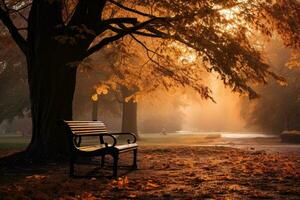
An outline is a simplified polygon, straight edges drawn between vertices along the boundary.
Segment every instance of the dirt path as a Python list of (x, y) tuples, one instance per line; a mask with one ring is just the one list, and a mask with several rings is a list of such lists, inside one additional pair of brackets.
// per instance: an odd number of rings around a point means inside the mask
[[(300, 199), (300, 154), (296, 152), (292, 153), (267, 153), (263, 151), (245, 150), (226, 147), (148, 147), (140, 147), (139, 156), (139, 170), (129, 172), (117, 181), (102, 177), (111, 173), (111, 169), (107, 167), (88, 178), (70, 179), (68, 175), (68, 164), (51, 164), (46, 166), (24, 169), (2, 169), (0, 192), (0, 199), (103, 199), (206, 199), (260, 199), (264, 198), (279, 199)], [(93, 166), (82, 165), (76, 168), (77, 174), (83, 174), (92, 170)], [(131, 163), (131, 156), (121, 155), (121, 165)], [(120, 170), (121, 175), (129, 171)]]

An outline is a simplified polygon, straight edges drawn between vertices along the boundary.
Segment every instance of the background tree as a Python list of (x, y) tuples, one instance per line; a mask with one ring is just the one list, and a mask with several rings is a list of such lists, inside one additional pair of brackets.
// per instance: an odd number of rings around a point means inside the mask
[[(140, 98), (151, 98), (150, 94), (154, 94), (158, 95), (160, 91), (168, 90), (172, 88), (183, 89), (183, 87), (190, 87), (193, 89), (203, 89), (203, 91), (197, 91), (201, 94), (206, 94), (208, 88), (204, 87), (201, 81), (204, 77), (204, 72), (197, 67), (200, 62), (196, 55), (196, 51), (175, 43), (171, 44), (162, 42), (142, 41), (133, 36), (131, 38), (127, 38), (115, 43), (109, 47), (100, 52), (101, 56), (95, 56), (94, 59), (102, 60), (103, 64), (95, 64), (91, 63), (86, 65), (92, 66), (99, 65), (93, 70), (100, 70), (102, 75), (106, 73), (106, 78), (102, 79), (95, 91), (97, 94), (102, 94), (104, 90), (106, 95), (109, 89), (115, 95), (118, 102), (122, 104), (122, 132), (132, 132), (137, 134), (137, 104)], [(156, 49), (154, 51), (148, 48), (150, 46)], [(169, 73), (173, 73), (172, 78), (169, 77)], [(169, 57), (179, 58), (170, 60)], [(149, 132), (151, 126), (146, 128)], [(184, 81), (190, 81), (185, 85)], [(161, 132), (163, 127), (159, 127)], [(160, 69), (156, 70), (159, 65)], [(165, 128), (171, 126), (167, 125)]]
[(21, 51), (16, 50), (16, 46), (14, 42), (11, 38), (8, 32), (7, 32), (2, 25), (0, 28), (0, 39), (1, 43), (0, 48), (0, 83), (1, 81), (0, 90), (1, 95), (0, 100), (0, 108), (1, 112), (0, 117), (0, 123), (5, 119), (9, 120), (13, 120), (14, 117), (18, 116), (22, 117), (25, 110), (29, 110), (29, 106), (30, 104), (28, 96), (28, 89), (26, 67), (25, 68), (26, 63)]
[[(297, 53), (285, 48), (278, 41), (274, 40), (267, 47), (268, 56), (270, 61), (270, 64), (276, 72), (281, 74), (286, 77), (287, 83), (281, 86), (272, 81), (266, 86), (257, 86), (257, 90), (263, 95), (258, 99), (250, 103), (249, 109), (243, 109), (243, 114), (245, 117), (247, 122), (247, 126), (251, 128), (255, 127), (261, 130), (276, 133), (280, 133), (284, 130), (300, 130), (299, 117), (300, 119), (300, 70), (299, 66), (300, 60)], [(243, 103), (247, 104), (250, 102), (245, 102)]]
[[(23, 2), (1, 0), (0, 18), (9, 31), (12, 37), (26, 56), (33, 128), (32, 140), (27, 151), (31, 157), (37, 158), (61, 155), (66, 153), (66, 140), (65, 136), (57, 125), (57, 119), (72, 119), (72, 101), (75, 88), (77, 64), (87, 57), (111, 43), (127, 36), (136, 36), (152, 38), (159, 38), (164, 41), (172, 43), (175, 41), (197, 51), (197, 56), (201, 58), (203, 69), (217, 72), (225, 84), (231, 87), (233, 91), (247, 94), (252, 98), (257, 96), (256, 92), (250, 87), (249, 83), (266, 83), (269, 76), (279, 80), (283, 79), (269, 71), (269, 67), (263, 60), (260, 51), (250, 42), (254, 31), (270, 37), (276, 32), (287, 46), (299, 48), (299, 12), (299, 2), (286, 0), (270, 1), (240, 1), (236, 0), (185, 1), (177, 0), (172, 2), (163, 0), (157, 1), (151, 0), (118, 2), (111, 0), (85, 0), (71, 1), (33, 0), (30, 8)], [(169, 69), (159, 62), (156, 62), (156, 71), (185, 86), (193, 84), (188, 77), (178, 81), (175, 69)], [(22, 34), (13, 20), (12, 15), (25, 9), (30, 9), (27, 21), (27, 32)], [(211, 98), (210, 90), (206, 87), (204, 82), (193, 87), (205, 98)], [(161, 61), (160, 56), (152, 51), (157, 61)], [(142, 44), (141, 40), (136, 37), (136, 42)]]

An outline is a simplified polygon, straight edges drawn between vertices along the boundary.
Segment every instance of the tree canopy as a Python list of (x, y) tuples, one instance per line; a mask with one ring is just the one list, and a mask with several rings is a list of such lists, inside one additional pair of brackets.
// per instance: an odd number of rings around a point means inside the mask
[[(29, 147), (30, 151), (39, 155), (49, 155), (50, 149), (52, 155), (66, 152), (65, 138), (57, 124), (57, 119), (72, 120), (72, 105), (76, 82), (77, 65), (93, 54), (122, 40), (126, 44), (117, 51), (125, 50), (126, 55), (133, 55), (116, 61), (115, 68), (111, 68), (115, 72), (110, 78), (110, 87), (117, 83), (143, 91), (150, 91), (160, 85), (166, 88), (177, 87), (191, 87), (199, 93), (204, 99), (214, 99), (203, 77), (203, 72), (214, 73), (228, 86), (235, 92), (247, 95), (251, 98), (257, 97), (257, 93), (253, 89), (253, 84), (261, 83), (266, 84), (271, 77), (282, 84), (286, 84), (284, 78), (272, 72), (264, 57), (263, 41), (275, 37), (281, 39), (286, 46), (299, 50), (300, 46), (300, 2), (296, 0), (194, 0), (187, 1), (181, 0), (132, 0), (126, 1), (104, 0), (0, 0), (0, 19), (9, 32), (15, 42), (26, 57), (33, 127), (33, 138)], [(142, 56), (133, 56), (144, 52)]]
[[(284, 79), (271, 72), (263, 57), (261, 43), (256, 41), (257, 37), (262, 35), (266, 38), (279, 37), (283, 40), (285, 45), (294, 48), (299, 48), (299, 34), (300, 10), (298, 0), (288, 1), (283, 0), (273, 1), (234, 0), (186, 1), (179, 0), (171, 1), (162, 0), (158, 1), (151, 0), (143, 1), (116, 1), (112, 0), (104, 1), (64, 0), (66, 1), (47, 1), (54, 6), (61, 6), (63, 12), (58, 15), (61, 27), (57, 27), (57, 32), (53, 33), (56, 39), (67, 45), (73, 45), (88, 40), (93, 44), (87, 44), (85, 53), (81, 56), (77, 56), (73, 61), (84, 59), (108, 44), (122, 38), (133, 41), (144, 49), (149, 60), (148, 65), (141, 70), (141, 66), (129, 66), (128, 62), (122, 64), (128, 66), (125, 70), (118, 68), (125, 80), (126, 74), (131, 73), (132, 77), (141, 77), (141, 74), (133, 74), (139, 71), (145, 72), (143, 78), (148, 77), (146, 72), (164, 77), (160, 80), (167, 88), (171, 83), (191, 86), (198, 91), (205, 98), (211, 98), (210, 90), (201, 80), (201, 76), (198, 72), (202, 70), (217, 72), (220, 78), (235, 91), (247, 94), (251, 97), (257, 97), (256, 92), (251, 88), (251, 83), (266, 83), (269, 76), (281, 81)], [(30, 2), (24, 1), (2, 1), (1, 8), (1, 18), (21, 48), (26, 49), (26, 40), (21, 38), (10, 25), (11, 20), (6, 20), (5, 13), (19, 14), (30, 6)], [(183, 67), (184, 63), (178, 63), (178, 57), (184, 51), (193, 51), (197, 59), (193, 60), (194, 66)], [(124, 45), (123, 47), (127, 52), (131, 45)], [(89, 12), (85, 17), (82, 12)], [(135, 47), (132, 51), (139, 52)], [(127, 62), (123, 60), (118, 62)]]

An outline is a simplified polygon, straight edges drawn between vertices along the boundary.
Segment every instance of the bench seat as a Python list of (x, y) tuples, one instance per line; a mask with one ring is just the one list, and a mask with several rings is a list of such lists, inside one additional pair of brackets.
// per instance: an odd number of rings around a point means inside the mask
[[(105, 162), (105, 156), (109, 155), (113, 157), (113, 177), (117, 177), (117, 172), (119, 156), (122, 153), (133, 151), (133, 161), (132, 168), (137, 169), (137, 151), (138, 145), (136, 142), (136, 136), (132, 133), (109, 133), (104, 123), (100, 121), (66, 121), (64, 120), (60, 121), (66, 132), (68, 137), (70, 153), (70, 176), (74, 176), (74, 166), (79, 156), (80, 157), (94, 157), (98, 156), (102, 157), (101, 162), (101, 167), (103, 167)], [(127, 144), (121, 144), (116, 136), (119, 136), (122, 135), (122, 138), (126, 137), (127, 141)], [(87, 142), (93, 140), (93, 145)], [(95, 143), (95, 138), (96, 140), (97, 143)]]
[[(91, 151), (89, 152), (94, 151), (104, 148), (106, 148), (105, 144), (100, 144), (96, 145), (93, 145), (81, 146), (77, 148), (81, 151), (88, 151), (86, 152)], [(115, 147), (120, 151), (126, 151), (130, 150), (134, 148), (137, 148), (138, 146), (135, 142), (134, 144), (130, 144), (116, 145)]]

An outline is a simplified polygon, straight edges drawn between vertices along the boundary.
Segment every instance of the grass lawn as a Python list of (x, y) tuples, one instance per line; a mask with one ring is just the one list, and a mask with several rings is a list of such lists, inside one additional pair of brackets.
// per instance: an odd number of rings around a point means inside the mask
[(12, 135), (1, 135), (0, 138), (0, 149), (9, 149), (22, 148), (26, 148), (26, 147), (30, 141), (30, 136), (26, 136)]

